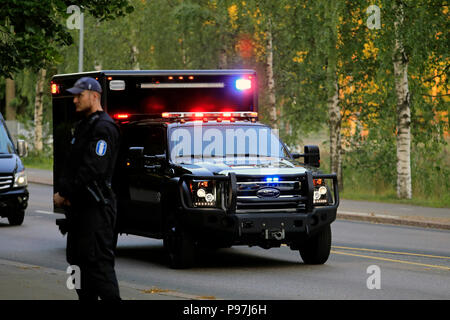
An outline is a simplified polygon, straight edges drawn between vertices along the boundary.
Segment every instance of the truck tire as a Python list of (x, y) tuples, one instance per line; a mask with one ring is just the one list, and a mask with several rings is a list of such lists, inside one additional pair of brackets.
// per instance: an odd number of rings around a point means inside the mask
[(324, 264), (327, 260), (329, 256), (331, 248), (331, 237), (332, 239), (331, 228), (329, 224), (319, 232), (310, 238), (304, 243), (300, 245), (299, 251), (302, 258), (305, 264)]
[(195, 244), (192, 237), (186, 232), (180, 228), (173, 227), (168, 230), (164, 239), (164, 246), (168, 253), (169, 259), (169, 264), (172, 269), (186, 269), (191, 267), (194, 265), (195, 255)]
[(17, 226), (22, 225), (22, 224), (24, 220), (25, 210), (21, 209), (13, 211), (12, 211), (10, 215), (8, 216), (8, 220), (10, 225)]

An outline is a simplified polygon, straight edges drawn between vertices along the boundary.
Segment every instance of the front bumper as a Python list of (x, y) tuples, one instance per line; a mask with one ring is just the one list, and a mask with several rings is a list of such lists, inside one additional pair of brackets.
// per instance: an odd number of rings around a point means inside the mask
[[(180, 216), (182, 223), (197, 239), (211, 242), (226, 243), (230, 245), (257, 245), (265, 247), (278, 246), (282, 243), (292, 245), (314, 234), (335, 220), (339, 201), (336, 175), (324, 175), (307, 173), (307, 181), (311, 183), (313, 178), (333, 179), (333, 186), (334, 200), (332, 204), (325, 206), (313, 206), (313, 189), (308, 187), (308, 194), (298, 198), (303, 200), (301, 209), (287, 209), (283, 210), (271, 209), (265, 209), (265, 203), (262, 201), (261, 210), (254, 209), (244, 210), (237, 209), (235, 185), (237, 177), (211, 177), (183, 176), (179, 182), (181, 197), (182, 212)], [(183, 181), (188, 179), (213, 179), (230, 181), (230, 198), (228, 202), (229, 206), (225, 208), (193, 208), (188, 206), (184, 200), (183, 193)]]
[(24, 210), (28, 207), (29, 193), (26, 187), (22, 187), (24, 188), (19, 188), (13, 189), (0, 193), (0, 216), (5, 217), (13, 210)]

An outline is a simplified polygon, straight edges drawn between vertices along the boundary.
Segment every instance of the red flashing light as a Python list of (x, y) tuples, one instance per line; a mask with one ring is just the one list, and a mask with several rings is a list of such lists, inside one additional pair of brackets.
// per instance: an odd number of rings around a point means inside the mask
[(128, 114), (122, 114), (118, 113), (120, 114), (116, 114), (112, 117), (114, 117), (114, 119), (120, 120), (127, 119), (131, 116)]
[(59, 94), (60, 92), (59, 85), (54, 83), (52, 83), (51, 86), (51, 93), (54, 94)]
[(203, 122), (207, 122), (211, 120), (215, 120), (218, 122), (228, 121), (233, 122), (237, 121), (239, 119), (244, 119), (256, 122), (258, 114), (257, 112), (197, 112), (194, 111), (190, 112), (164, 112), (160, 114), (162, 118), (175, 120), (183, 122), (187, 120), (202, 120)]
[(108, 80), (112, 80), (112, 77), (111, 76), (106, 79)]

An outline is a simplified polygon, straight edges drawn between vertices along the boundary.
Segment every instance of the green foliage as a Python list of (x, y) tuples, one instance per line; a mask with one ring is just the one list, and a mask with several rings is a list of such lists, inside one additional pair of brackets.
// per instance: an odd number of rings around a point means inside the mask
[[(59, 55), (58, 47), (72, 44), (73, 40), (66, 27), (63, 19), (67, 8), (73, 1), (61, 0), (1, 0), (0, 5), (0, 75), (8, 76), (26, 67), (36, 70), (56, 60)], [(94, 1), (80, 0), (77, 4), (84, 8), (95, 17), (101, 20), (111, 19), (117, 16), (122, 16), (126, 13), (132, 11), (132, 7), (128, 5), (128, 0), (104, 0)]]
[(27, 156), (22, 159), (25, 167), (28, 168), (32, 168), (46, 170), (53, 170), (53, 158), (51, 153), (49, 156), (48, 152), (36, 152), (32, 151), (34, 152), (30, 152)]
[[(354, 194), (395, 198), (396, 168), (396, 101), (392, 57), (395, 35), (401, 38), (407, 52), (411, 105), (412, 163), (413, 196), (424, 201), (440, 194), (449, 194), (449, 154), (444, 135), (448, 130), (449, 29), (448, 4), (443, 0), (403, 0), (405, 21), (400, 25), (398, 34), (394, 32), (395, 11), (391, 0), (357, 0), (353, 1), (261, 0), (236, 1), (232, 0), (103, 0), (99, 1), (77, 1), (86, 10), (85, 23), (84, 65), (86, 70), (100, 69), (132, 69), (137, 59), (140, 69), (179, 69), (252, 68), (258, 71), (260, 120), (268, 122), (266, 67), (268, 30), (272, 33), (273, 43), (275, 88), (282, 137), (290, 146), (298, 147), (303, 138), (326, 131), (328, 118), (327, 103), (334, 89), (333, 84), (338, 79), (344, 134), (344, 151), (343, 160), (345, 195)], [(72, 2), (60, 0), (25, 1), (11, 0), (0, 6), (1, 61), (2, 75), (20, 69), (15, 75), (17, 94), (14, 104), (24, 120), (33, 118), (35, 70), (47, 63), (49, 79), (53, 74), (78, 72), (78, 30), (65, 29), (66, 7)], [(368, 17), (366, 10), (372, 4), (381, 8), (381, 29), (369, 29), (366, 24)], [(50, 120), (50, 98), (47, 93), (44, 103), (46, 121)], [(440, 79), (438, 96), (431, 97), (437, 74)], [(4, 80), (0, 77), (0, 88), (4, 88)], [(322, 156), (324, 166), (329, 165)], [(24, 65), (35, 69), (23, 69)]]

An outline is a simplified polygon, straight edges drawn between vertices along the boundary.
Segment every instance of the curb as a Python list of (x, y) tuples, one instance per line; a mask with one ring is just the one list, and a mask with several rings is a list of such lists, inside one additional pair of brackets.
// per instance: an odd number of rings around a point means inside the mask
[[(148, 287), (124, 281), (118, 281), (121, 291), (128, 291), (126, 292), (121, 292), (121, 295), (125, 296), (124, 300), (221, 300), (214, 297), (204, 297), (197, 295), (180, 292), (173, 290), (166, 290), (154, 287)], [(51, 278), (53, 284), (53, 279), (55, 279), (54, 283), (58, 283), (62, 285), (58, 289), (64, 290), (64, 283), (67, 279), (68, 275), (65, 271), (57, 269), (9, 260), (0, 259), (0, 269), (4, 267), (10, 267), (17, 268), (21, 272), (32, 273), (33, 278), (35, 278), (35, 273), (38, 274), (39, 281)], [(52, 290), (52, 294), (57, 295), (50, 298), (60, 300), (72, 299), (72, 297), (68, 297), (66, 292), (60, 296)], [(42, 293), (43, 297), (47, 299), (47, 293), (54, 288), (48, 287)], [(77, 299), (76, 294), (73, 294), (73, 299)], [(39, 273), (46, 276), (45, 277), (39, 276)], [(15, 282), (9, 278), (7, 281)]]
[(27, 178), (28, 182), (39, 184), (47, 185), (52, 186), (53, 184), (53, 178), (52, 174), (47, 176), (48, 175), (43, 176), (42, 174), (35, 173), (29, 169), (27, 169)]
[(395, 216), (374, 214), (375, 213), (368, 213), (348, 212), (338, 211), (337, 215), (337, 219), (344, 220), (359, 221), (386, 224), (409, 226), (428, 228), (441, 229), (446, 230), (450, 230), (450, 222), (442, 221), (438, 218), (421, 217), (419, 218)]

